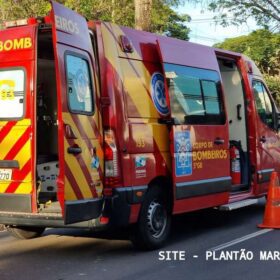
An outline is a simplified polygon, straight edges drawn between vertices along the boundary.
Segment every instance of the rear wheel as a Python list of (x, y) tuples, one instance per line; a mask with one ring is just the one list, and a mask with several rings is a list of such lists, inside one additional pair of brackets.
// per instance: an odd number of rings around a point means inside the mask
[(166, 241), (170, 231), (171, 219), (171, 215), (169, 210), (167, 198), (163, 190), (157, 186), (155, 187), (151, 187), (147, 193), (141, 209), (138, 222), (136, 226), (133, 230), (132, 239), (131, 237), (132, 242), (137, 249), (149, 250), (156, 249), (162, 247)]
[(30, 239), (38, 237), (44, 232), (45, 228), (43, 227), (29, 227), (25, 226), (19, 227), (10, 226), (6, 228), (13, 236), (19, 239)]

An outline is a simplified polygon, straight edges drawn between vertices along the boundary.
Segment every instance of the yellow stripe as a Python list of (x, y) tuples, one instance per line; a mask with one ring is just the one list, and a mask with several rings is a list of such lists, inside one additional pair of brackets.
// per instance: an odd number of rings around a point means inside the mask
[[(96, 148), (96, 152), (98, 157), (100, 161), (100, 164), (101, 170), (103, 173), (104, 168), (103, 164), (104, 158), (103, 150), (98, 138), (97, 137), (96, 135), (92, 135), (93, 137), (94, 138), (90, 139), (92, 147)], [(86, 122), (85, 120), (84, 124), (84, 129), (90, 130), (93, 134), (94, 132), (94, 131), (90, 123), (91, 120), (88, 117)], [(97, 128), (98, 130), (98, 127)]]
[[(76, 141), (78, 145), (82, 148), (87, 151), (86, 153), (82, 153), (81, 155), (92, 177), (93, 181), (95, 181), (93, 177), (93, 175), (94, 171), (90, 169), (91, 163), (91, 150), (86, 144), (82, 138), (76, 125), (72, 119), (69, 113), (63, 113), (63, 118), (65, 122), (69, 124), (73, 130), (74, 133), (78, 139)], [(97, 155), (100, 161), (100, 166), (103, 173), (104, 168), (103, 163), (104, 165), (104, 159), (103, 150), (97, 138), (94, 134), (93, 129), (91, 126), (90, 121), (88, 117), (84, 118), (86, 119), (80, 120), (86, 133), (88, 133), (88, 137), (91, 142), (92, 147), (96, 148)], [(100, 176), (98, 176), (99, 181), (100, 180)], [(66, 146), (69, 146), (68, 142)]]
[[(123, 59), (120, 63), (123, 70), (126, 74), (123, 81), (124, 86), (129, 96), (138, 110), (142, 118), (159, 118), (159, 114), (155, 108), (154, 104), (145, 86), (149, 85), (151, 80), (151, 76), (147, 72), (142, 62), (140, 61), (130, 61), (130, 63), (127, 60)], [(132, 67), (131, 64), (133, 64), (135, 69), (137, 69), (138, 75), (135, 72)], [(138, 76), (142, 77), (146, 80), (141, 80)]]
[[(31, 119), (23, 119), (18, 121), (17, 121), (15, 125), (18, 126), (30, 126), (31, 124)], [(0, 121), (0, 127), (3, 126), (4, 126), (10, 121)]]
[[(27, 162), (31, 157), (31, 145), (30, 141), (27, 141), (25, 145), (24, 145), (20, 151), (14, 159), (18, 161), (20, 166), (20, 169), (22, 169)], [(27, 180), (31, 181), (31, 177), (27, 177), (24, 181), (28, 181)]]
[[(31, 148), (30, 141), (28, 141), (22, 148), (15, 158), (13, 159), (18, 161), (20, 166), (20, 169), (22, 169), (29, 160), (31, 157), (31, 152), (30, 154)], [(22, 182), (18, 187), (14, 193), (27, 194), (31, 193), (32, 189), (32, 177), (31, 170), (27, 175), (22, 181)], [(5, 189), (2, 189), (1, 192), (6, 192), (7, 188), (9, 184), (7, 184)]]
[(31, 119), (24, 119), (19, 121), (18, 121), (16, 125), (21, 126), (30, 126), (31, 124)]
[[(100, 177), (97, 171), (92, 170), (90, 166), (91, 166), (91, 161), (92, 159), (91, 154), (91, 150), (86, 143), (82, 137), (77, 127), (70, 114), (63, 112), (63, 118), (66, 123), (70, 125), (74, 133), (78, 139), (74, 142), (81, 147), (83, 151), (80, 155), (84, 162), (93, 182), (99, 181)], [(74, 176), (77, 182), (82, 193), (84, 198), (91, 198), (92, 196), (90, 187), (87, 182), (86, 178), (81, 169), (80, 165), (75, 158), (71, 155), (66, 155), (66, 161)], [(92, 147), (96, 147), (97, 153), (100, 160), (100, 164), (103, 170), (103, 152), (99, 142), (95, 136), (88, 117), (80, 118), (81, 124), (90, 141), (91, 141)], [(69, 145), (66, 139), (65, 144), (67, 148)], [(82, 177), (84, 183), (79, 183)], [(76, 172), (77, 168), (80, 172)]]
[(77, 198), (71, 186), (71, 185), (66, 177), (65, 178), (65, 185), (64, 196), (65, 200), (77, 200)]
[(17, 141), (24, 133), (28, 128), (26, 127), (22, 127), (14, 126), (12, 129), (4, 139), (1, 143), (0, 155), (0, 159), (4, 159), (5, 157), (13, 147)]
[(4, 183), (0, 183), (0, 193), (4, 193), (11, 182), (4, 182), (6, 183), (2, 182)]
[[(96, 136), (91, 125), (89, 121), (89, 117), (87, 116), (83, 116), (79, 115), (78, 118), (82, 127), (83, 127), (84, 133), (85, 133), (87, 138), (91, 139), (96, 138)], [(93, 121), (92, 118), (91, 121)], [(82, 135), (81, 136), (82, 138)]]
[[(105, 53), (106, 57), (122, 79), (125, 88), (138, 111), (142, 119), (143, 118), (158, 118), (159, 114), (156, 110), (154, 105), (146, 89), (150, 90), (149, 85), (150, 85), (151, 77), (150, 73), (141, 60), (141, 57), (136, 50), (132, 54), (128, 54), (128, 57), (136, 59), (137, 60), (127, 60), (123, 59), (119, 60), (118, 55), (114, 49), (118, 49), (121, 53), (120, 47), (116, 44), (108, 43), (116, 40), (104, 26), (101, 31), (104, 35), (104, 45), (106, 46)], [(169, 170), (171, 170), (171, 164), (170, 155), (165, 151), (169, 151), (169, 133), (166, 126), (159, 126), (156, 124), (151, 124), (153, 131), (153, 137), (167, 165)], [(115, 33), (117, 38), (120, 35), (125, 35), (121, 29), (115, 25), (106, 25)], [(123, 72), (125, 73), (125, 77), (123, 77)], [(133, 67), (130, 65), (133, 64)]]
[(6, 126), (5, 125), (9, 122), (5, 121), (0, 121), (0, 127)]
[[(80, 165), (74, 156), (70, 155), (65, 157), (65, 160), (69, 167), (75, 179), (84, 198), (91, 198), (92, 196), (91, 192), (83, 172)], [(69, 146), (66, 139), (64, 139), (65, 150), (65, 154), (67, 154), (67, 147)], [(77, 143), (82, 148), (83, 150), (81, 143)]]
[[(22, 183), (21, 183), (18, 187), (15, 192), (17, 194), (28, 194), (32, 193), (32, 184), (28, 182), (26, 182), (28, 183), (24, 182)], [(31, 172), (26, 176), (29, 177), (31, 178)]]

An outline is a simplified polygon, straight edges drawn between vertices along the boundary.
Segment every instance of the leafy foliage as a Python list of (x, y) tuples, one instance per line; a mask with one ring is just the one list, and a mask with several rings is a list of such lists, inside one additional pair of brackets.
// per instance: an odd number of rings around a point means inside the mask
[(266, 74), (264, 76), (269, 89), (273, 96), (273, 97), (278, 105), (278, 108), (280, 108), (280, 76), (270, 76)]
[(263, 73), (267, 73), (271, 75), (275, 75), (280, 73), (280, 34), (274, 34), (267, 30), (262, 29), (253, 32), (246, 36), (243, 36), (227, 39), (223, 42), (215, 45), (216, 47), (237, 52), (243, 53), (248, 56), (255, 61), (257, 65)]
[(280, 106), (280, 34), (276, 34), (269, 32), (271, 31), (261, 29), (253, 32), (246, 36), (242, 36), (234, 38), (227, 39), (223, 42), (215, 45), (216, 47), (237, 52), (243, 53), (253, 59), (264, 74), (267, 84), (271, 92), (274, 93), (274, 98)]
[[(135, 11), (134, 4), (134, 0), (65, 0), (60, 0), (59, 2), (83, 15), (88, 19), (96, 19), (114, 22), (118, 24), (133, 27), (135, 23), (134, 16)], [(180, 15), (171, 8), (180, 4), (184, 0), (153, 0), (151, 24), (151, 31), (186, 40), (188, 39), (189, 29), (184, 24), (185, 21), (189, 21), (191, 19), (186, 15)], [(0, 0), (0, 4), (1, 8), (0, 13), (0, 22), (30, 17), (46, 15), (50, 8), (49, 1), (45, 0)]]
[[(152, 19), (151, 32), (153, 32), (167, 35), (168, 36), (186, 40), (190, 39), (188, 35), (191, 30), (185, 26), (183, 22), (189, 22), (191, 18), (187, 15), (181, 15), (177, 13), (173, 10), (171, 8), (167, 3), (163, 5), (161, 0), (154, 0), (153, 2), (152, 15)], [(164, 1), (167, 2), (173, 2), (175, 5), (174, 1)]]
[(1, 6), (0, 15), (0, 21), (19, 19), (30, 17), (41, 16), (45, 15), (49, 10), (51, 5), (47, 2), (49, 1), (41, 0), (32, 1), (30, 0), (20, 0), (22, 1), (14, 0), (0, 0), (0, 8)]
[[(210, 10), (220, 12), (219, 18), (222, 20), (222, 25), (233, 24), (239, 24), (247, 21), (248, 17), (254, 17), (258, 24), (265, 27), (271, 27), (275, 30), (280, 30), (280, 0), (202, 0), (206, 5), (207, 4)], [(227, 14), (233, 15), (233, 18), (229, 18)], [(198, 2), (197, 0), (194, 2)]]

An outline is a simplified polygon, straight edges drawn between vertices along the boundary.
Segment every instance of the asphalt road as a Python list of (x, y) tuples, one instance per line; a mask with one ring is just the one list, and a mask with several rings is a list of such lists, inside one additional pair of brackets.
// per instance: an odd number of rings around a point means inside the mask
[[(111, 235), (104, 234), (98, 235), (87, 231), (77, 230), (48, 229), (41, 238), (30, 240), (17, 240), (5, 232), (0, 232), (0, 280), (31, 280), (35, 279), (50, 280), (77, 280), (81, 279), (108, 280), (147, 280), (182, 279), (201, 280), (205, 279), (209, 280), (240, 279), (269, 280), (280, 279), (280, 260), (260, 260), (260, 251), (280, 252), (280, 242), (279, 231), (273, 230), (255, 237), (249, 235), (256, 232), (263, 233), (255, 225), (263, 220), (264, 202), (257, 205), (229, 212), (220, 212), (214, 209), (201, 211), (177, 217), (173, 220), (172, 234), (163, 254), (167, 257), (167, 251), (180, 251), (185, 260), (174, 260), (159, 260), (159, 251), (145, 252), (135, 251), (125, 233), (115, 233)], [(222, 254), (232, 254), (239, 251), (238, 258), (234, 260), (225, 260), (221, 259)], [(240, 260), (241, 252), (245, 252), (249, 258), (253, 253), (253, 259)], [(216, 247), (237, 239), (236, 245), (227, 244), (220, 249)], [(215, 254), (216, 261), (213, 257), (205, 257), (209, 253)], [(240, 238), (247, 235), (247, 240), (240, 242)], [(218, 249), (213, 253), (212, 248)]]

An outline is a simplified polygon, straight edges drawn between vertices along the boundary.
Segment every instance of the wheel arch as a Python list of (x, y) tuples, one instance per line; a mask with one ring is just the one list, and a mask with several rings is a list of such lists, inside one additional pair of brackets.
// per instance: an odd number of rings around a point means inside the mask
[(158, 176), (151, 180), (149, 184), (148, 185), (148, 190), (155, 187), (162, 188), (167, 200), (170, 212), (171, 210), (172, 212), (174, 201), (174, 194), (172, 185), (172, 181), (170, 177), (164, 176)]

